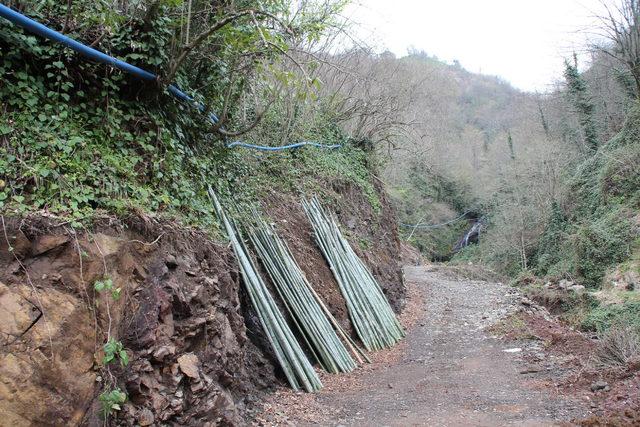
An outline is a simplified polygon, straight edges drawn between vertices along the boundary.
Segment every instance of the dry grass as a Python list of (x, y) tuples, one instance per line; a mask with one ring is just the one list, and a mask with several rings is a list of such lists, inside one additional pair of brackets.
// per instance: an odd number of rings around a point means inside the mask
[(514, 313), (500, 320), (495, 324), (488, 328), (489, 332), (503, 338), (510, 340), (531, 340), (536, 339), (536, 336), (531, 329), (524, 318), (522, 313)]
[(632, 361), (640, 359), (640, 332), (637, 326), (626, 324), (617, 324), (612, 326), (605, 332), (601, 334), (596, 354), (597, 361), (603, 365), (608, 366), (625, 366)]

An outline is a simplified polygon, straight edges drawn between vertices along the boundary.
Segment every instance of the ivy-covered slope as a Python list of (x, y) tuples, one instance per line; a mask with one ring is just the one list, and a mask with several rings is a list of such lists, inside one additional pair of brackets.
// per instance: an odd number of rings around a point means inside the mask
[[(160, 91), (113, 69), (93, 63), (53, 43), (25, 33), (3, 21), (0, 25), (0, 80), (0, 108), (3, 112), (0, 123), (0, 210), (17, 215), (36, 210), (42, 210), (80, 222), (102, 213), (120, 215), (138, 211), (178, 220), (186, 224), (216, 228), (205, 189), (209, 183), (224, 196), (241, 203), (257, 200), (262, 192), (270, 188), (293, 192), (315, 189), (317, 181), (339, 177), (360, 185), (374, 205), (378, 204), (368, 169), (371, 160), (369, 154), (349, 144), (344, 134), (321, 114), (295, 138), (345, 144), (342, 150), (328, 151), (310, 147), (273, 154), (258, 153), (241, 148), (228, 149), (220, 136), (213, 132), (204, 116)], [(278, 129), (281, 118), (276, 110), (265, 117), (260, 137), (268, 139), (269, 129)], [(146, 54), (123, 54), (123, 59), (154, 62), (152, 55), (160, 46), (149, 44)]]
[(597, 152), (579, 164), (569, 178), (563, 206), (555, 206), (548, 226), (540, 241), (537, 251), (535, 271), (541, 275), (575, 278), (579, 283), (591, 288), (599, 288), (607, 271), (618, 264), (631, 260), (640, 249), (640, 168), (640, 108), (632, 109), (623, 130), (607, 143), (601, 146)]
[(640, 328), (639, 304), (640, 268), (640, 152), (640, 110), (637, 106), (630, 111), (624, 127), (618, 134), (570, 171), (566, 171), (567, 183), (562, 203), (553, 204), (546, 229), (537, 243), (532, 271), (522, 272), (518, 278), (518, 283), (526, 285), (527, 292), (534, 298), (559, 311), (566, 320), (586, 330), (601, 332), (606, 339), (609, 330), (620, 331)]

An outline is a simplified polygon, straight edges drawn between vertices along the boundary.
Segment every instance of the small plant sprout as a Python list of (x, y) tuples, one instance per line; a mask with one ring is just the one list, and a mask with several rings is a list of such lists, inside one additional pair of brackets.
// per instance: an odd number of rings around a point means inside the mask
[(100, 400), (102, 406), (101, 411), (105, 418), (111, 415), (113, 411), (117, 411), (121, 410), (121, 406), (127, 399), (127, 395), (119, 388), (115, 388), (115, 389), (108, 391), (103, 392), (99, 397), (99, 402)]
[(127, 366), (129, 362), (128, 355), (121, 341), (117, 341), (111, 337), (104, 346), (103, 349), (105, 354), (103, 358), (103, 364), (106, 365), (110, 363), (116, 359), (119, 359), (121, 366)]
[(106, 278), (106, 279), (94, 282), (94, 289), (100, 293), (104, 291), (109, 291), (113, 299), (117, 301), (121, 295), (121, 288), (119, 287), (115, 288), (113, 282), (110, 278)]

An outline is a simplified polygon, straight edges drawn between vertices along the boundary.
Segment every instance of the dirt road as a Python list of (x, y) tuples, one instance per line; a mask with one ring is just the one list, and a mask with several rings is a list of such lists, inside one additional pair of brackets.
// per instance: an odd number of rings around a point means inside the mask
[(427, 267), (407, 267), (406, 279), (417, 286), (423, 299), (416, 322), (409, 332), (403, 347), (394, 362), (380, 363), (360, 374), (356, 387), (334, 386), (328, 379), (327, 388), (313, 397), (321, 412), (313, 421), (289, 419), (295, 425), (370, 426), (499, 426), (503, 425), (536, 426), (557, 425), (561, 422), (585, 415), (578, 403), (562, 397), (537, 376), (527, 375), (525, 363), (520, 360), (521, 353), (505, 342), (492, 337), (485, 329), (518, 307), (520, 297), (503, 284), (454, 278), (446, 269), (439, 270)]

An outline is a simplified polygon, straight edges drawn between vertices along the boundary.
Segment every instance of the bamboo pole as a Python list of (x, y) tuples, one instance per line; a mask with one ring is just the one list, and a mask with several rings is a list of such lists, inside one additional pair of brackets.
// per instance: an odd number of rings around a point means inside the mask
[[(271, 278), (280, 296), (310, 348), (324, 369), (331, 373), (349, 372), (357, 366), (336, 332), (340, 333), (340, 329), (333, 330), (336, 324), (331, 322), (322, 306), (324, 305), (305, 277), (285, 242), (276, 235), (274, 228), (262, 220), (254, 211), (254, 226), (250, 228), (249, 237), (260, 259)], [(358, 353), (351, 344), (347, 344), (352, 348), (354, 353)], [(363, 360), (357, 355), (358, 360)]]
[(303, 388), (309, 392), (317, 391), (322, 388), (322, 384), (314, 369), (289, 327), (259, 274), (235, 225), (226, 215), (213, 189), (208, 185), (208, 194), (213, 204), (220, 221), (224, 225), (240, 267), (241, 274), (252, 304), (279, 363), (292, 387), (297, 390)]
[(345, 299), (350, 316), (355, 329), (367, 350), (377, 350), (391, 346), (404, 337), (404, 332), (381, 288), (371, 273), (353, 250), (348, 242), (341, 233), (337, 222), (333, 216), (325, 212), (317, 199), (313, 198), (310, 202), (303, 198), (303, 206), (315, 232), (316, 241), (336, 278), (340, 289)]

